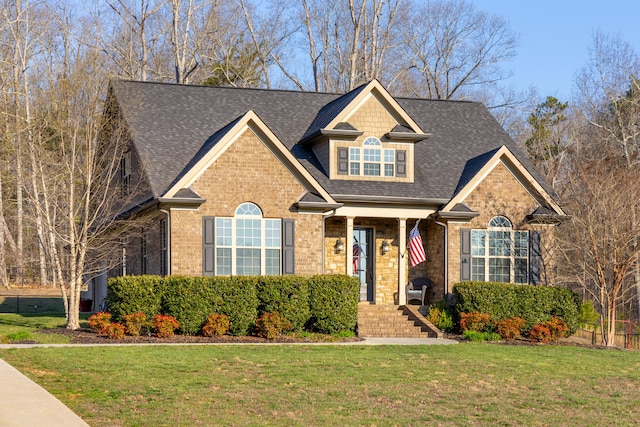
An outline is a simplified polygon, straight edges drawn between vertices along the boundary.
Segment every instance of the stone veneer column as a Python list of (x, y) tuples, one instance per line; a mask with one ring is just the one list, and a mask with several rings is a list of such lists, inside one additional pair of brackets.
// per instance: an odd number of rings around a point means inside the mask
[(407, 272), (406, 271), (406, 263), (404, 257), (407, 251), (406, 226), (407, 218), (399, 218), (398, 239), (398, 247), (399, 249), (398, 258), (398, 305), (406, 305), (406, 292), (405, 292)]
[(353, 247), (354, 217), (347, 217), (346, 225), (347, 225), (346, 233), (345, 250), (346, 257), (345, 268), (345, 275), (353, 275)]

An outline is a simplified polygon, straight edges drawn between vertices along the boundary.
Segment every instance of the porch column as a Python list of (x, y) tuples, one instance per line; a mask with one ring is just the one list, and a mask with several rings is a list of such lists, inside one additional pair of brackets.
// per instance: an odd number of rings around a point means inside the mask
[(347, 217), (347, 226), (345, 243), (346, 263), (345, 274), (349, 275), (349, 276), (353, 275), (353, 245), (354, 217)]
[(407, 218), (399, 218), (398, 239), (398, 251), (399, 249), (398, 258), (398, 305), (406, 305), (406, 296), (405, 289), (406, 285), (407, 265), (405, 258), (405, 255), (407, 251), (406, 226)]

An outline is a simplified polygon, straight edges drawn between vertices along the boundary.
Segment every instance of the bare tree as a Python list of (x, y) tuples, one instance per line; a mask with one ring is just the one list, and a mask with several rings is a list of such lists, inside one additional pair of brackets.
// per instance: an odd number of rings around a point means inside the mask
[(640, 226), (633, 213), (640, 209), (640, 170), (621, 167), (619, 159), (613, 152), (604, 150), (602, 146), (596, 145), (572, 152), (571, 172), (563, 188), (562, 195), (567, 210), (573, 218), (561, 227), (561, 253), (564, 258), (564, 265), (593, 301), (600, 314), (602, 341), (607, 346), (615, 346), (615, 323), (620, 308), (635, 296), (633, 283), (635, 267), (640, 258), (640, 247), (636, 244), (640, 234)]
[(404, 60), (409, 65), (404, 76), (403, 86), (397, 91), (415, 96), (442, 99), (470, 99), (480, 89), (494, 86), (511, 76), (501, 65), (515, 56), (516, 36), (503, 18), (478, 11), (471, 2), (464, 0), (445, 1), (436, 0), (427, 2), (414, 2), (412, 15), (407, 24), (402, 27), (403, 38), (407, 49)]
[[(313, 86), (316, 91), (347, 91), (373, 79), (379, 79), (386, 85), (396, 77), (398, 68), (397, 63), (388, 59), (399, 44), (398, 27), (399, 17), (406, 13), (403, 0), (348, 0), (331, 3), (315, 0), (301, 0), (299, 13), (300, 19), (304, 24), (304, 36), (308, 44), (306, 54), (309, 58), (313, 76)], [(299, 87), (302, 79), (298, 78), (294, 80)]]
[[(630, 44), (619, 37), (596, 32), (593, 37), (592, 45), (590, 49), (588, 62), (577, 76), (578, 100), (579, 106), (589, 125), (585, 132), (596, 137), (598, 141), (602, 141), (605, 148), (623, 160), (615, 173), (625, 174), (640, 170), (640, 55)], [(634, 269), (637, 315), (640, 320), (640, 263), (635, 263)], [(640, 209), (635, 204), (629, 207), (630, 220), (636, 228), (640, 222)], [(636, 248), (640, 245), (640, 241), (636, 238), (628, 243)]]

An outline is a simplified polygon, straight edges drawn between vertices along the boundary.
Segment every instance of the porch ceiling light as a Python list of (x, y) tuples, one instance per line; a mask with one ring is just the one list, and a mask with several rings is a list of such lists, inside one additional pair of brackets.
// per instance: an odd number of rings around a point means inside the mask
[(389, 253), (391, 249), (389, 244), (386, 239), (382, 242), (381, 246), (381, 250), (383, 255)]
[(338, 238), (334, 246), (335, 253), (338, 254), (344, 251), (344, 244), (340, 238)]

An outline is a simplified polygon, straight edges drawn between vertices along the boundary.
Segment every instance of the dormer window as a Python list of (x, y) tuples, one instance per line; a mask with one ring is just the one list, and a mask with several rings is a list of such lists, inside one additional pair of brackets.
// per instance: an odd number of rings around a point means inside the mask
[[(388, 177), (405, 176), (406, 160), (405, 161), (406, 152), (393, 149), (383, 148), (379, 139), (375, 137), (366, 138), (361, 147), (349, 147), (349, 176)], [(395, 168), (400, 158), (402, 165)]]

